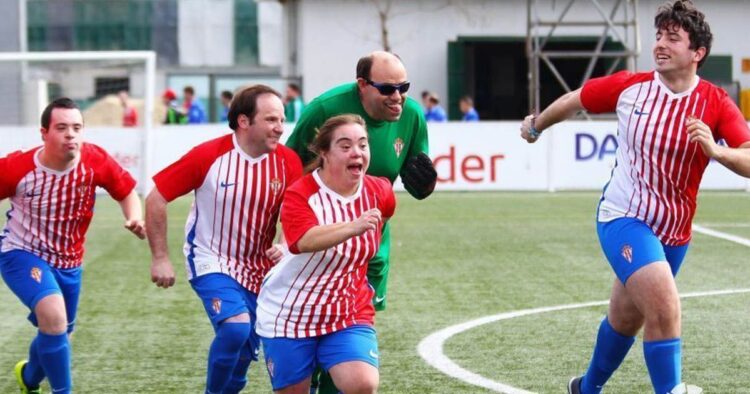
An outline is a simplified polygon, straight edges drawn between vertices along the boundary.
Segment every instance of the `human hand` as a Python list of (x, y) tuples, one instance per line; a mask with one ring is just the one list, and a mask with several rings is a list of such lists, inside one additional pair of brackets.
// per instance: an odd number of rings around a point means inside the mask
[(715, 142), (713, 134), (710, 128), (701, 120), (689, 114), (685, 122), (686, 129), (690, 142), (698, 143), (706, 156), (710, 158), (714, 158), (718, 155), (719, 145)]
[(376, 230), (379, 225), (381, 221), (381, 212), (375, 208), (364, 212), (360, 217), (349, 223), (354, 233), (353, 236), (358, 236), (368, 231), (372, 230)]
[(151, 269), (150, 267), (152, 281), (158, 287), (168, 288), (174, 285), (175, 281), (175, 274), (171, 262), (168, 257), (158, 259), (152, 258)]
[(535, 143), (541, 135), (541, 132), (537, 131), (534, 126), (536, 115), (531, 114), (525, 117), (521, 125), (520, 129), (521, 133), (520, 136), (529, 143)]
[(283, 256), (283, 245), (281, 244), (275, 244), (265, 252), (267, 257), (271, 260), (273, 264), (277, 264), (281, 259)]
[(140, 239), (145, 239), (146, 235), (145, 222), (142, 220), (125, 220), (124, 227), (131, 232)]

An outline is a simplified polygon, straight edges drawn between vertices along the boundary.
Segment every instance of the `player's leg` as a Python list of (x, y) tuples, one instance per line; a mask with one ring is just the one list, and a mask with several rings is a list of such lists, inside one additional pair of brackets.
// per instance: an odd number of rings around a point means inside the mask
[(36, 338), (32, 341), (29, 352), (30, 361), (20, 368), (22, 388), (30, 391), (38, 388), (40, 382), (46, 376), (54, 392), (69, 393), (72, 386), (70, 366), (70, 348), (67, 333), (67, 313), (62, 291), (49, 265), (35, 255), (24, 251), (15, 250), (0, 254), (0, 271), (6, 284), (26, 306), (33, 310), (28, 319), (39, 329)]
[(632, 298), (626, 288), (628, 280), (636, 271), (654, 262), (666, 261), (663, 247), (649, 227), (639, 220), (631, 218), (621, 218), (605, 223), (597, 223), (597, 232), (602, 249), (617, 277), (612, 289), (608, 314), (600, 324), (594, 349), (588, 370), (581, 380), (580, 389), (582, 393), (599, 393), (604, 385), (622, 362), (634, 342), (635, 336), (644, 322), (644, 312)]
[(612, 288), (608, 313), (601, 322), (598, 331), (595, 345), (591, 360), (587, 371), (580, 381), (580, 391), (584, 393), (598, 393), (613, 374), (619, 367), (635, 341), (635, 337), (643, 324), (643, 316), (628, 296), (621, 281), (616, 278)]
[(252, 361), (258, 361), (258, 353), (260, 346), (260, 341), (255, 329), (255, 324), (257, 320), (256, 309), (257, 311), (257, 295), (245, 289), (244, 294), (247, 308), (248, 308), (251, 326), (251, 331), (247, 341), (240, 349), (239, 357), (231, 376), (230, 381), (224, 389), (223, 394), (233, 394), (238, 393), (244, 388), (247, 383), (247, 372)]
[(272, 338), (265, 338), (261, 337), (267, 370), (273, 390), (278, 394), (309, 394), (310, 378), (316, 366), (316, 352), (318, 348), (319, 338), (286, 338), (282, 337)]
[(381, 241), (379, 248), (376, 254), (368, 263), (367, 279), (374, 291), (373, 302), (376, 311), (381, 311), (386, 309), (387, 303), (387, 285), (390, 266), (389, 258), (390, 256), (390, 223), (386, 222), (383, 227)]
[(662, 262), (646, 266), (634, 274), (626, 285), (627, 290), (631, 297), (645, 315), (644, 342), (643, 346), (645, 359), (654, 390), (659, 394), (668, 393), (681, 383), (681, 305), (674, 278), (678, 272), (687, 250), (687, 245), (682, 246), (664, 246), (667, 263)]
[(318, 358), (321, 364), (330, 374), (336, 386), (344, 393), (368, 394), (377, 392), (379, 381), (379, 354), (376, 333), (372, 327), (359, 325), (350, 327), (322, 337), (318, 350)]
[(242, 293), (243, 289), (234, 279), (226, 275), (217, 273), (200, 276), (191, 280), (191, 285), (203, 303), (205, 309), (214, 328), (215, 336), (209, 350), (207, 365), (207, 374), (206, 393), (221, 393), (228, 384), (239, 358), (241, 349), (247, 342), (252, 329), (250, 316)]

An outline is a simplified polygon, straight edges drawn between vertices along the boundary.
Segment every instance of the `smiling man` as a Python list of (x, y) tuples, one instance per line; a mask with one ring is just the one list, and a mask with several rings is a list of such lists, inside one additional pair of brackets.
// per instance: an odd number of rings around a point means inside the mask
[[(659, 394), (684, 392), (687, 388), (681, 383), (681, 309), (675, 278), (686, 254), (691, 237), (691, 224), (697, 204), (696, 198), (701, 179), (709, 161), (713, 159), (741, 176), (750, 177), (750, 131), (742, 115), (725, 91), (698, 77), (696, 72), (711, 51), (712, 35), (704, 16), (689, 0), (676, 0), (660, 7), (655, 18), (656, 38), (653, 50), (656, 71), (640, 73), (622, 72), (586, 82), (583, 87), (559, 98), (540, 114), (527, 116), (521, 126), (521, 136), (530, 143), (536, 142), (543, 130), (583, 110), (595, 113), (616, 112), (618, 117), (616, 165), (600, 199), (597, 215), (597, 231), (602, 249), (616, 276), (612, 289), (608, 313), (601, 323), (589, 368), (585, 375), (571, 379), (568, 386), (569, 393), (598, 393), (626, 356), (640, 329), (644, 327), (644, 357), (655, 393)], [(723, 139), (727, 146), (716, 144)]]
[(215, 331), (215, 337), (208, 353), (206, 393), (239, 393), (246, 384), (246, 375), (251, 360), (257, 360), (258, 340), (255, 330), (257, 296), (264, 276), (282, 255), (280, 250), (273, 243), (283, 193), (302, 174), (301, 164), (296, 154), (278, 142), (283, 132), (284, 110), (280, 94), (267, 86), (257, 85), (243, 90), (233, 98), (228, 114), (229, 126), (235, 132), (198, 145), (184, 156), (154, 176), (155, 188), (146, 199), (146, 219), (152, 256), (151, 279), (158, 287), (169, 288), (175, 283), (175, 274), (168, 254), (167, 235), (167, 203), (192, 191), (195, 195), (186, 226), (184, 249), (186, 268), (191, 285), (202, 302)]
[[(316, 157), (308, 148), (320, 127), (331, 117), (343, 114), (357, 114), (365, 120), (369, 137), (371, 160), (367, 175), (387, 177), (392, 183), (400, 174), (408, 192), (417, 199), (423, 199), (430, 195), (434, 189), (437, 176), (432, 163), (428, 156), (428, 142), (427, 127), (421, 107), (416, 101), (406, 96), (410, 86), (405, 67), (399, 58), (392, 53), (377, 51), (359, 59), (356, 69), (356, 81), (333, 88), (312, 101), (304, 110), (287, 145), (298, 153), (306, 165)], [(390, 232), (386, 221), (379, 250), (370, 262), (367, 274), (369, 282), (375, 290), (373, 301), (376, 311), (385, 309), (389, 268)], [(320, 386), (322, 393), (336, 393), (324, 383)]]

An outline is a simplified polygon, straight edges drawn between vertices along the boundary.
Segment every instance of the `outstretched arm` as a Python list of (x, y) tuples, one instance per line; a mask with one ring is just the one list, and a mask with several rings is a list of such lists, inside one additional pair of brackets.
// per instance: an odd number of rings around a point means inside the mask
[(159, 287), (168, 288), (175, 284), (175, 274), (168, 254), (167, 235), (167, 201), (156, 188), (151, 191), (146, 200), (146, 226), (149, 244), (152, 256), (151, 269), (151, 280)]
[(715, 142), (713, 134), (710, 128), (703, 122), (700, 119), (691, 117), (685, 122), (690, 141), (698, 143), (706, 156), (716, 160), (729, 169), (739, 175), (750, 178), (750, 142), (745, 143), (736, 148), (729, 147), (720, 145)]
[(146, 233), (144, 221), (142, 219), (142, 211), (141, 202), (139, 197), (135, 190), (132, 190), (125, 198), (118, 202), (121, 208), (125, 220), (124, 227), (135, 235), (141, 239), (145, 239)]
[(540, 133), (549, 127), (571, 117), (584, 109), (581, 99), (581, 90), (580, 88), (563, 95), (556, 100), (542, 112), (538, 115), (529, 115), (523, 121), (521, 127), (521, 137), (530, 143), (535, 143), (539, 136), (532, 131), (532, 127), (538, 133)]

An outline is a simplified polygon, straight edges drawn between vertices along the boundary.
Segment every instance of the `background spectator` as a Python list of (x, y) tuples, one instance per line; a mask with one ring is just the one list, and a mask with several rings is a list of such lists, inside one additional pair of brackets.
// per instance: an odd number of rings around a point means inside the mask
[(447, 122), (447, 116), (445, 111), (439, 104), (439, 97), (434, 93), (430, 93), (426, 101), (426, 105), (425, 118), (427, 122)]
[(138, 122), (138, 117), (136, 109), (130, 104), (128, 92), (123, 90), (119, 92), (119, 98), (123, 108), (123, 118), (122, 123), (123, 127), (136, 127)]
[(184, 98), (183, 107), (187, 115), (187, 123), (192, 124), (196, 124), (207, 123), (207, 118), (205, 109), (199, 100), (195, 98), (195, 92), (193, 86), (186, 86), (183, 90)]
[(467, 95), (462, 97), (459, 102), (459, 106), (460, 110), (463, 114), (462, 121), (472, 122), (476, 122), (480, 120), (479, 116), (473, 105), (473, 98)]
[(299, 119), (304, 107), (304, 103), (301, 96), (301, 89), (296, 83), (288, 83), (286, 91), (284, 110), (286, 119), (287, 122), (296, 123)]
[(224, 122), (228, 120), (228, 113), (230, 104), (233, 97), (233, 93), (227, 90), (221, 91), (221, 94), (222, 112), (221, 111), (220, 122)]

